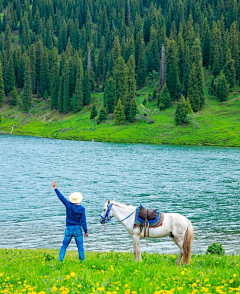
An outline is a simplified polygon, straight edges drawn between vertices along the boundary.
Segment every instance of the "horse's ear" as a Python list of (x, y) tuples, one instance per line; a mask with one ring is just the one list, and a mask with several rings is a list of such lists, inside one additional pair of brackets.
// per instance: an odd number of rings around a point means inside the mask
[(108, 200), (108, 206), (110, 204), (110, 200)]

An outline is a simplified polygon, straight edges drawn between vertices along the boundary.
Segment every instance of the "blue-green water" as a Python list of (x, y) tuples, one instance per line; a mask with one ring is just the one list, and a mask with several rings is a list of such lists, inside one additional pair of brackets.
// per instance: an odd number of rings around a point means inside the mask
[[(84, 196), (83, 205), (85, 206), (89, 231), (89, 237), (84, 239), (85, 250), (98, 251), (132, 251), (131, 239), (122, 225), (113, 220), (105, 227), (99, 224), (99, 217), (105, 202), (109, 199), (129, 204), (136, 205), (142, 204), (150, 209), (158, 208), (164, 212), (177, 212), (183, 214), (191, 220), (195, 230), (195, 239), (193, 245), (193, 253), (204, 253), (213, 242), (222, 243), (227, 253), (240, 253), (240, 149), (228, 148), (160, 146), (151, 145), (117, 144), (89, 142), (54, 140), (40, 138), (0, 135), (0, 227), (0, 248), (53, 248), (58, 249), (61, 245), (65, 224), (65, 211), (64, 207), (57, 197), (52, 187), (52, 181), (56, 179), (59, 190), (66, 196), (75, 191), (80, 191)], [(142, 252), (177, 253), (178, 249), (168, 236), (161, 239), (147, 241), (150, 245), (146, 248), (145, 239), (141, 240)], [(76, 249), (75, 245), (73, 240), (69, 248)]]

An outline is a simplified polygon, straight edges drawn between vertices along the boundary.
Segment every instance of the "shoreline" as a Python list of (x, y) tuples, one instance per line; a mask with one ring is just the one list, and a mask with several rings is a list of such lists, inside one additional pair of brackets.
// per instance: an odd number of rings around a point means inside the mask
[(105, 140), (87, 139), (81, 138), (79, 139), (75, 137), (63, 137), (65, 138), (59, 137), (43, 136), (35, 134), (28, 134), (22, 133), (18, 134), (14, 134), (7, 132), (0, 131), (0, 135), (9, 136), (15, 136), (30, 137), (34, 138), (51, 139), (59, 140), (76, 141), (83, 142), (102, 143), (123, 144), (127, 144), (148, 145), (164, 146), (181, 147), (208, 147), (229, 148), (240, 148), (240, 144), (238, 145), (233, 145), (213, 144), (210, 143), (206, 144), (187, 144), (185, 141), (181, 144), (173, 144), (164, 142), (160, 143), (147, 142), (141, 141), (126, 141), (126, 142), (122, 140), (117, 141), (113, 140)]

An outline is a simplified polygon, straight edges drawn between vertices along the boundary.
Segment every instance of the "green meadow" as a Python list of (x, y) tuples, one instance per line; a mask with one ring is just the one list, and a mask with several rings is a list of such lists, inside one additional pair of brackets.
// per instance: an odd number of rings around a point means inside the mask
[(34, 294), (59, 293), (63, 294), (72, 293), (100, 293), (131, 294), (142, 293), (146, 294), (173, 293), (240, 293), (240, 256), (197, 255), (193, 255), (190, 264), (186, 266), (175, 266), (176, 255), (154, 254), (142, 253), (143, 263), (135, 263), (133, 253), (122, 253), (112, 252), (106, 253), (90, 252), (86, 252), (86, 258), (85, 262), (80, 262), (76, 251), (68, 251), (63, 263), (57, 260), (58, 255), (58, 251), (42, 249), (34, 250), (0, 249), (0, 293), (23, 293)]
[[(66, 115), (60, 114), (56, 111), (50, 109), (50, 100), (37, 99), (33, 96), (33, 106), (31, 110), (31, 114), (22, 112), (20, 105), (13, 107), (10, 104), (10, 97), (7, 98), (4, 105), (0, 110), (2, 116), (2, 120), (0, 124), (0, 133), (9, 134), (14, 124), (13, 135), (26, 135), (61, 139), (91, 141), (127, 143), (139, 143), (162, 144), (180, 145), (219, 146), (240, 147), (240, 88), (236, 86), (231, 91), (227, 102), (221, 103), (214, 97), (207, 94), (209, 84), (210, 76), (207, 76), (206, 100), (203, 109), (193, 115), (189, 124), (181, 126), (176, 126), (174, 120), (174, 115), (176, 108), (176, 101), (170, 108), (160, 111), (152, 116), (154, 123), (150, 125), (146, 116), (140, 114), (136, 117), (136, 121), (132, 123), (127, 122), (120, 125), (115, 125), (113, 120), (110, 116), (106, 122), (98, 124), (94, 121), (89, 119), (91, 108), (94, 102), (99, 110), (103, 102), (103, 93), (92, 93), (92, 104), (83, 108), (79, 113), (75, 114), (70, 113)], [(144, 98), (153, 93), (154, 85), (151, 84), (138, 91), (137, 101), (139, 106), (143, 102)], [(156, 109), (157, 102), (153, 101), (148, 104), (151, 110)]]

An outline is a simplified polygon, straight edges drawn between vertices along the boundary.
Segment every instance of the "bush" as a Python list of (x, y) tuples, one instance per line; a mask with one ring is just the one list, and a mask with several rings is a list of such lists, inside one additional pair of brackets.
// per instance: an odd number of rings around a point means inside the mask
[(206, 252), (206, 254), (210, 254), (223, 255), (225, 254), (225, 250), (222, 248), (222, 244), (213, 243), (213, 244), (209, 246)]

